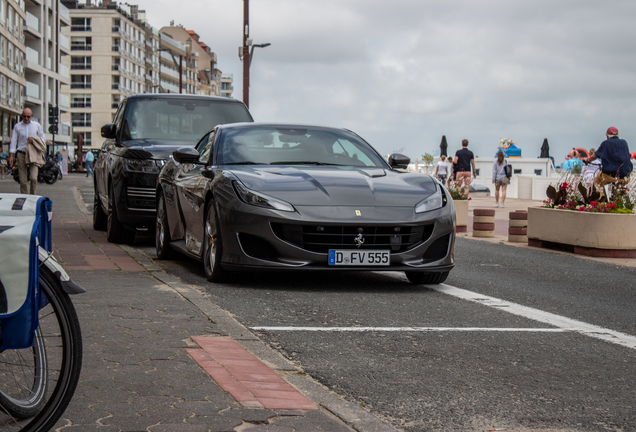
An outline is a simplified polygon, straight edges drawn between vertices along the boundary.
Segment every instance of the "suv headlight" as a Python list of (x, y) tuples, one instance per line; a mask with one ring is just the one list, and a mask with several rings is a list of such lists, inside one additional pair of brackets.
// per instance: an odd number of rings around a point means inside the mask
[(442, 207), (443, 203), (443, 198), (440, 186), (436, 183), (436, 192), (426, 198), (420, 202), (415, 206), (415, 213), (422, 213), (438, 209)]
[(140, 159), (136, 159), (124, 158), (123, 161), (123, 165), (124, 171), (129, 172), (156, 174), (160, 172), (161, 168), (164, 164), (164, 160)]
[(245, 187), (238, 181), (233, 181), (234, 188), (239, 198), (244, 202), (248, 204), (260, 207), (290, 212), (294, 212), (295, 208), (290, 204), (284, 201), (250, 190)]

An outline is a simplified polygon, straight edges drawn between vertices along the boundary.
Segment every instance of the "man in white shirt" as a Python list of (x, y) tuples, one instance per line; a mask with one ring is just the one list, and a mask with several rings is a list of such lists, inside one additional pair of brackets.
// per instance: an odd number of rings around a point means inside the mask
[[(24, 108), (21, 116), (23, 121), (15, 124), (12, 134), (10, 145), (9, 166), (13, 166), (13, 157), (16, 153), (20, 184), (20, 193), (25, 194), (29, 193), (35, 195), (36, 193), (38, 170), (38, 166), (34, 164), (27, 164), (27, 144), (32, 141), (32, 137), (36, 136), (46, 140), (44, 133), (41, 126), (38, 122), (32, 120), (32, 111), (28, 108)], [(27, 193), (27, 180), (30, 184), (30, 191)]]

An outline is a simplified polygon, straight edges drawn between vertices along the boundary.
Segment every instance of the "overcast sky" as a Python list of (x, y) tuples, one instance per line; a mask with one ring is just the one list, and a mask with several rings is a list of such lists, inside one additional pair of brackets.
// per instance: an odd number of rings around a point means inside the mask
[[(526, 157), (538, 157), (544, 137), (549, 139), (550, 153), (560, 164), (571, 147), (598, 147), (608, 126), (615, 126), (636, 152), (636, 1), (541, 0), (521, 1), (509, 0), (250, 0), (250, 37), (257, 43), (272, 43), (268, 48), (256, 48), (251, 69), (250, 110), (257, 121), (300, 122), (349, 128), (367, 140), (383, 155), (399, 150), (413, 159), (438, 151), (442, 135), (446, 135), (452, 155), (465, 137), (476, 156), (494, 157), (500, 138), (512, 138)], [(243, 0), (137, 0), (141, 10), (145, 8), (149, 24), (159, 29), (173, 21), (197, 32), (218, 56), (218, 69), (234, 75), (234, 97), (242, 100), (242, 65), (237, 53), (242, 42)]]

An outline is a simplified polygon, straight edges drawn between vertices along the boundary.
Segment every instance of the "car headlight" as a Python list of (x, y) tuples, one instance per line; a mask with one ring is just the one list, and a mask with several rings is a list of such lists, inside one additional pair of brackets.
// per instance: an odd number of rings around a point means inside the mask
[(164, 163), (164, 160), (140, 159), (136, 159), (124, 158), (123, 161), (123, 165), (124, 171), (129, 172), (133, 172), (155, 174), (159, 173)]
[(260, 207), (284, 211), (290, 212), (294, 212), (295, 208), (290, 204), (284, 201), (247, 189), (239, 181), (233, 181), (234, 188), (239, 198), (244, 202), (248, 204)]
[(415, 213), (421, 213), (438, 209), (442, 207), (443, 203), (443, 198), (441, 190), (439, 185), (436, 185), (436, 192), (431, 195), (420, 202), (415, 206)]

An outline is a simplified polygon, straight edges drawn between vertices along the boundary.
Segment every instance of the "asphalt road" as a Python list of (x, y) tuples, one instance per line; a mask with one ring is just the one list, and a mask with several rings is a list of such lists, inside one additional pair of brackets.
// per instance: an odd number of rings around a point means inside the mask
[[(206, 286), (213, 302), (232, 313), (246, 327), (416, 327), (421, 329), (363, 331), (253, 330), (257, 335), (326, 386), (351, 401), (361, 404), (394, 426), (405, 431), (482, 431), (492, 429), (512, 431), (636, 431), (636, 350), (574, 331), (564, 331), (552, 325), (509, 313), (506, 309), (461, 299), (426, 287), (415, 287), (398, 273), (363, 273), (241, 274), (228, 284), (210, 284), (205, 281), (200, 263), (185, 258), (158, 262), (167, 272), (178, 276), (186, 283)], [(456, 267), (445, 284), (634, 336), (636, 332), (634, 317), (636, 269), (604, 264), (554, 252), (494, 244), (459, 237), (456, 246)], [(140, 238), (135, 246), (151, 257), (155, 252), (152, 237)], [(92, 192), (89, 187), (81, 194), (91, 203)]]

